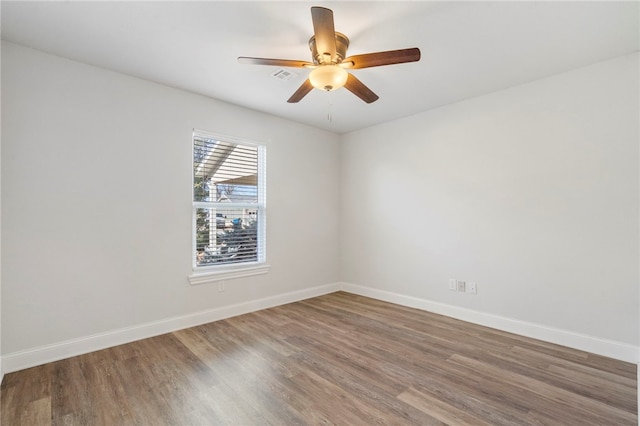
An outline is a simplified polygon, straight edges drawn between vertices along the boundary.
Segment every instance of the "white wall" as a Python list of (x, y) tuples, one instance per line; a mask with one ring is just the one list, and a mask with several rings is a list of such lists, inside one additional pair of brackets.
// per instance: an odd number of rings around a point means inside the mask
[[(338, 135), (203, 97), (3, 42), (2, 49), (2, 305), (2, 351), (6, 355), (106, 332), (330, 284), (338, 281)], [(218, 293), (216, 284), (191, 286), (186, 279), (191, 272), (191, 134), (193, 127), (266, 143), (268, 180), (267, 259), (272, 271), (265, 275), (227, 281), (225, 293)]]
[[(341, 280), (388, 294), (402, 295), (605, 340), (638, 345), (639, 293), (639, 184), (639, 123), (638, 54), (634, 54), (345, 135), (341, 144), (341, 237)], [(477, 296), (448, 291), (448, 278), (477, 282)]]
[[(2, 266), (1, 243), (0, 246), (0, 384), (1, 386), (4, 375), (4, 372), (2, 360), (2, 307)], [(1, 153), (0, 155), (0, 225), (1, 223), (1, 214), (2, 210), (1, 193), (1, 178), (2, 174), (1, 169)], [(2, 116), (1, 112), (2, 110), (0, 101), (0, 130), (2, 127)], [(0, 82), (1, 80), (2, 70), (1, 63), (1, 52), (0, 53)], [(0, 131), (0, 154), (1, 152), (1, 133)], [(0, 228), (0, 242), (2, 241), (1, 232), (1, 225)], [(1, 83), (0, 86), (0, 99), (2, 99), (1, 91)], [(0, 50), (1, 51), (1, 45)]]

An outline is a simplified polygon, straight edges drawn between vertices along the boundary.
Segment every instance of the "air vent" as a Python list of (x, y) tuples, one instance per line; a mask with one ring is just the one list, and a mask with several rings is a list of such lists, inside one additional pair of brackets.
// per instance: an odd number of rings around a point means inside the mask
[(285, 68), (281, 68), (270, 74), (272, 75), (271, 76), (279, 80), (283, 81), (287, 81), (297, 76), (297, 74), (289, 70), (283, 69)]

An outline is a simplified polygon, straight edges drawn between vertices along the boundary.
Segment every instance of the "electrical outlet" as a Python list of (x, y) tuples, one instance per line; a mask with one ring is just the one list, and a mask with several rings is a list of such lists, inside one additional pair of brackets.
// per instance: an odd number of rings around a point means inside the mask
[(455, 279), (449, 279), (449, 290), (453, 291), (457, 291), (457, 280)]
[(477, 290), (476, 283), (474, 282), (468, 282), (466, 287), (466, 291), (471, 294), (477, 294)]
[(460, 292), (465, 292), (466, 285), (465, 281), (457, 281), (457, 291)]
[(225, 282), (223, 281), (219, 281), (218, 284), (218, 292), (224, 292), (225, 290)]

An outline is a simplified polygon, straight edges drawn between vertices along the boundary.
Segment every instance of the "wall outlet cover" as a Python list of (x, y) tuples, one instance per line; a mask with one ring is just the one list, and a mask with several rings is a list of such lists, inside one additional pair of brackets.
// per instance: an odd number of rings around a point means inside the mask
[(477, 294), (477, 287), (475, 282), (468, 282), (466, 287), (466, 291), (469, 293), (473, 294)]

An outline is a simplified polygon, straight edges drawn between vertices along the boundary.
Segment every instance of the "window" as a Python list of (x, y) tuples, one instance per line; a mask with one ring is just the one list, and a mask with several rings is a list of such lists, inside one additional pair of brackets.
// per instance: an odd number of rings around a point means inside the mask
[(193, 268), (198, 272), (228, 270), (240, 267), (254, 267), (265, 262), (265, 147), (248, 142), (194, 131), (193, 143)]

